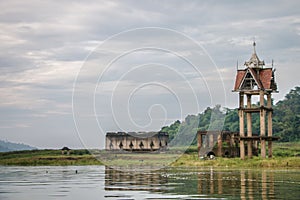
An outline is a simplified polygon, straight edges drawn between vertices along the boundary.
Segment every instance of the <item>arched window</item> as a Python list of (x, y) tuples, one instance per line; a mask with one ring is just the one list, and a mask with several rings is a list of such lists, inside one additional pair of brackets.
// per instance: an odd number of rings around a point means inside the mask
[(151, 141), (150, 146), (151, 149), (153, 149), (154, 145), (153, 141)]
[(141, 141), (139, 145), (140, 148), (143, 149), (144, 145), (142, 141)]
[(225, 151), (224, 155), (225, 157), (229, 157), (229, 151)]
[(121, 149), (123, 149), (123, 145), (122, 142), (120, 142), (119, 147)]
[(211, 151), (208, 153), (207, 154), (208, 157), (213, 157), (211, 156), (215, 157), (215, 153)]
[(132, 150), (134, 146), (132, 142), (132, 141), (131, 141), (129, 146), (131, 150)]

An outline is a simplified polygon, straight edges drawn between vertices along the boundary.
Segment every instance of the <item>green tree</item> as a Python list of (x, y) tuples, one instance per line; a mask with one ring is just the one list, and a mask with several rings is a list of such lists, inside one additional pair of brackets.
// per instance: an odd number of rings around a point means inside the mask
[(163, 132), (167, 132), (169, 135), (169, 139), (172, 140), (177, 134), (179, 130), (179, 128), (181, 124), (182, 123), (178, 120), (177, 119), (174, 123), (169, 126), (166, 126), (162, 127), (160, 131)]
[(279, 101), (274, 108), (274, 114), (273, 121), (274, 119), (273, 127), (274, 135), (280, 136), (281, 137), (281, 141), (287, 142), (288, 141), (299, 141), (300, 139), (300, 87), (298, 86), (293, 89), (285, 96), (284, 100)]

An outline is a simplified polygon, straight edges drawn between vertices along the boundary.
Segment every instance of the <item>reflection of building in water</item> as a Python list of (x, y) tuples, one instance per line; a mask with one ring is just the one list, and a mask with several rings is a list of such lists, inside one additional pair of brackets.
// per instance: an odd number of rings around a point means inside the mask
[(274, 176), (273, 172), (269, 172), (263, 171), (259, 173), (253, 170), (243, 170), (235, 172), (217, 171), (211, 170), (209, 174), (206, 170), (206, 172), (198, 173), (198, 194), (222, 194), (223, 197), (227, 195), (231, 197), (236, 197), (242, 199), (255, 199), (261, 195), (261, 199), (271, 199), (275, 198), (274, 180)]
[(116, 150), (137, 151), (146, 151), (163, 150), (167, 149), (168, 143), (168, 139), (169, 137), (167, 133), (163, 132), (138, 132), (140, 133), (132, 132), (128, 133), (122, 132), (108, 132), (106, 135), (106, 150)]
[(286, 199), (291, 199), (289, 195), (284, 193), (288, 191), (287, 187), (278, 185), (278, 180), (282, 180), (282, 176), (279, 176), (276, 182), (276, 173), (281, 174), (275, 171), (265, 170), (225, 170), (203, 169), (200, 171), (194, 171), (189, 168), (184, 170), (178, 168), (174, 169), (168, 169), (149, 172), (119, 171), (106, 167), (105, 170), (105, 191), (145, 191), (158, 192), (164, 195), (171, 194), (199, 196), (201, 198), (210, 198), (249, 199), (272, 199), (286, 197)]
[[(125, 172), (127, 171), (120, 171), (107, 167), (105, 167), (105, 190), (115, 190), (119, 191), (122, 190), (149, 191), (160, 192), (164, 191), (162, 185), (167, 184), (168, 180), (167, 176), (163, 176), (162, 173), (140, 172), (141, 173), (131, 171)], [(159, 187), (156, 186), (161, 186)]]

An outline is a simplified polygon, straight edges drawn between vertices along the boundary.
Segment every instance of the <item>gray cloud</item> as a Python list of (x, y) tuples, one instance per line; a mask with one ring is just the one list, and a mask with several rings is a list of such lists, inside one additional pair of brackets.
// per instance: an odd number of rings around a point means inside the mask
[[(300, 17), (298, 1), (245, 1), (241, 2), (231, 1), (104, 1), (84, 1), (39, 1), (31, 0), (22, 2), (13, 0), (0, 2), (1, 11), (0, 16), (0, 111), (0, 138), (30, 144), (41, 147), (59, 147), (63, 145), (82, 147), (74, 127), (72, 115), (72, 99), (73, 83), (78, 72), (85, 75), (80, 78), (82, 94), (93, 94), (100, 66), (113, 52), (117, 55), (124, 49), (133, 47), (132, 41), (141, 44), (149, 39), (149, 33), (131, 35), (116, 41), (120, 49), (115, 49), (111, 46), (96, 54), (90, 55), (89, 59), (96, 61), (90, 64), (88, 70), (81, 68), (89, 53), (111, 36), (126, 30), (142, 27), (159, 27), (173, 29), (190, 37), (203, 46), (218, 67), (226, 90), (227, 106), (234, 107), (238, 104), (236, 95), (231, 93), (235, 75), (236, 62), (238, 59), (240, 66), (251, 57), (253, 36), (257, 42), (257, 53), (269, 66), (273, 58), (277, 69), (277, 79), (280, 93), (274, 96), (276, 101), (281, 99), (288, 90), (299, 83), (298, 71), (300, 38)], [(176, 69), (188, 79), (195, 88), (201, 109), (219, 102), (224, 92), (218, 85), (217, 71), (213, 65), (203, 64), (199, 67), (204, 77), (193, 74), (193, 70), (181, 66), (181, 62), (166, 54), (140, 52), (126, 56), (109, 69), (103, 82), (108, 91), (130, 67), (152, 63), (166, 64)], [(162, 70), (160, 75), (150, 76), (152, 72), (148, 69), (129, 74), (120, 83), (119, 94), (127, 92), (129, 84), (136, 85), (153, 80), (177, 88), (177, 92), (184, 94), (186, 88), (179, 88), (184, 84), (180, 77), (171, 75)], [(83, 107), (79, 110), (88, 116), (78, 128), (87, 127), (88, 133), (84, 138), (88, 146), (95, 147), (103, 146), (103, 133), (96, 134), (96, 139), (91, 139), (95, 130), (101, 132), (94, 122), (95, 116), (90, 108)], [(145, 114), (150, 104), (157, 103), (165, 104), (171, 101), (165, 91), (155, 102), (155, 96), (135, 96), (140, 100), (136, 108), (131, 105), (134, 116), (140, 124), (147, 124), (148, 117), (135, 112), (142, 108)], [(157, 40), (156, 44), (165, 44), (168, 48), (177, 50), (181, 54), (188, 57), (197, 47), (180, 40), (175, 41), (154, 31), (151, 36)], [(98, 109), (103, 109), (99, 116), (104, 127), (104, 131), (116, 129), (108, 103), (110, 93), (100, 92), (96, 96), (104, 101), (103, 108), (100, 100)], [(154, 116), (158, 119), (164, 114), (159, 106), (152, 110)], [(167, 123), (181, 116), (176, 112), (169, 112)], [(203, 82), (203, 77), (207, 82), (215, 99), (211, 101), (208, 90)], [(175, 101), (165, 106), (170, 110), (179, 108)], [(93, 102), (93, 98), (77, 97)], [(193, 61), (199, 63), (201, 56)], [(151, 94), (161, 91), (155, 89)], [(99, 57), (104, 59), (98, 62)], [(153, 74), (158, 73), (156, 69)], [(156, 121), (158, 127), (160, 122)]]

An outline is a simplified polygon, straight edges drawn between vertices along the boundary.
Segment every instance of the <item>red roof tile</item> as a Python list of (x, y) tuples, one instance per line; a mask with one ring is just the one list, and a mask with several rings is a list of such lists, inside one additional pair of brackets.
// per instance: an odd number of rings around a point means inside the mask
[(238, 70), (236, 75), (236, 79), (235, 84), (234, 91), (238, 90), (239, 87), (244, 76), (246, 72), (246, 70)]
[(272, 69), (271, 68), (268, 68), (260, 70), (260, 79), (265, 90), (266, 89), (271, 89), (272, 72)]
[(248, 70), (249, 70), (251, 74), (257, 83), (259, 88), (264, 89), (272, 89), (271, 87), (272, 73), (272, 69), (270, 68), (260, 69), (258, 78), (256, 71), (252, 68), (248, 68), (244, 70), (238, 70), (236, 76), (234, 91), (238, 91), (241, 84), (244, 79), (244, 75), (245, 77)]

